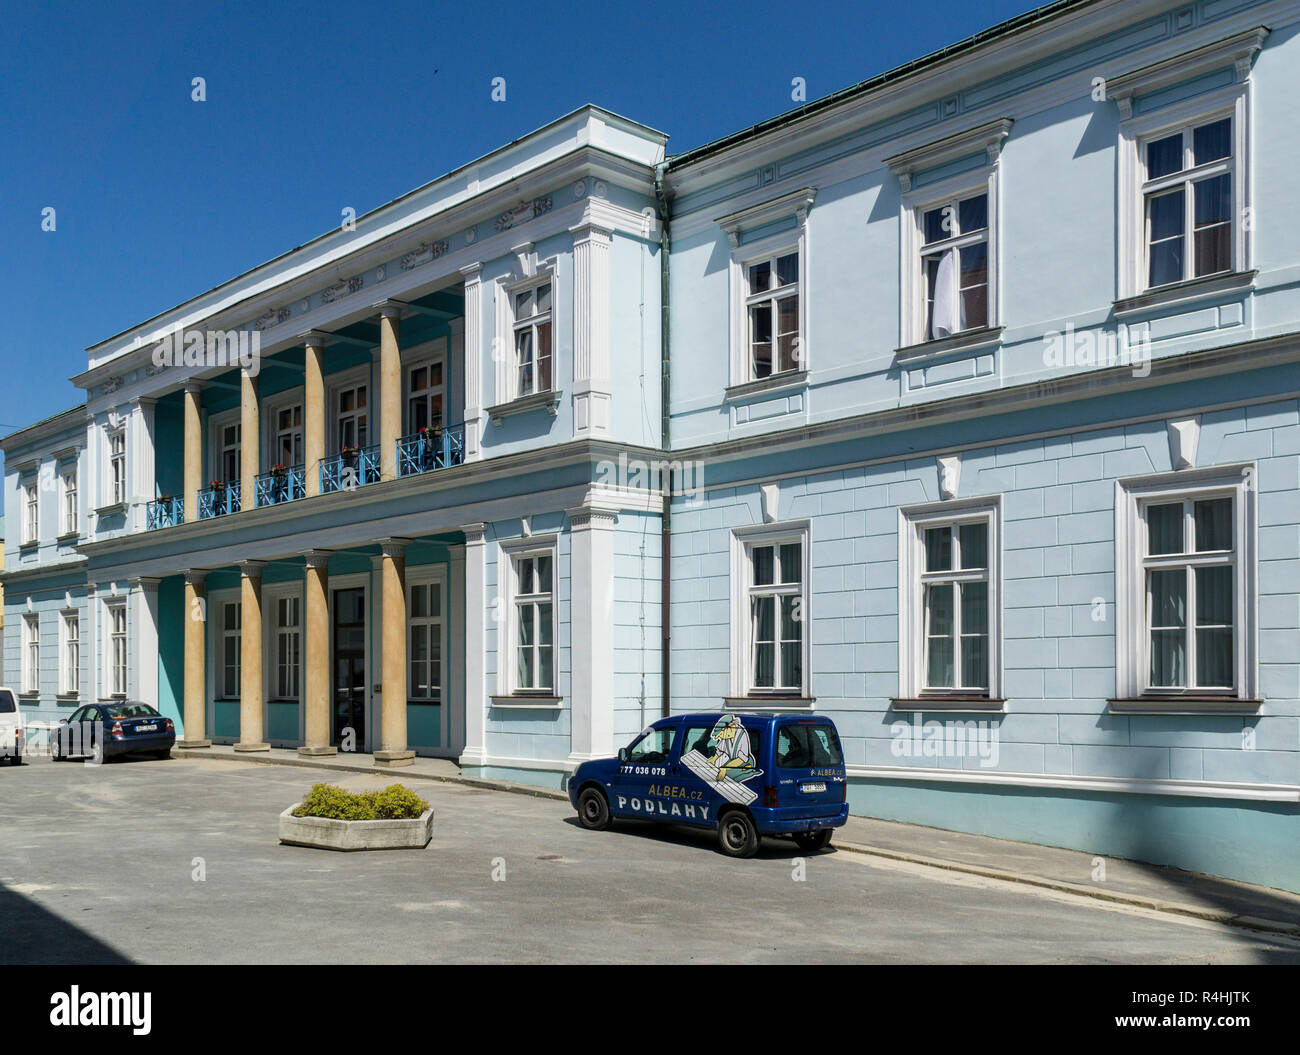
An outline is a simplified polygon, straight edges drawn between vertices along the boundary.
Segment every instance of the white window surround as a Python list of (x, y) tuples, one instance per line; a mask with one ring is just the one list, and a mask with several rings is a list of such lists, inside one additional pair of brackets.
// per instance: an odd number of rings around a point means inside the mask
[(125, 426), (109, 427), (106, 433), (107, 468), (105, 479), (106, 488), (104, 508), (115, 508), (125, 504), (128, 491), (127, 467), (127, 439)]
[[(209, 688), (208, 698), (213, 701), (236, 702), (240, 699), (240, 686), (242, 674), (242, 604), (239, 588), (208, 593), (206, 600), (207, 621), (211, 631), (211, 639), (208, 646), (209, 666), (208, 676)], [(234, 642), (234, 659), (233, 685), (226, 685), (226, 643), (228, 639)], [(235, 626), (228, 630), (225, 625), (229, 607), (233, 609)]]
[(59, 537), (71, 537), (80, 533), (79, 482), (78, 466), (74, 463), (61, 471), (60, 480)]
[[(1258, 707), (1258, 582), (1255, 493), (1256, 468), (1253, 462), (1201, 469), (1192, 469), (1116, 481), (1116, 699), (1111, 701), (1111, 709), (1124, 712), (1175, 713), (1216, 711), (1253, 713)], [(1235, 591), (1234, 614), (1235, 688), (1229, 692), (1200, 689), (1149, 688), (1149, 648), (1146, 619), (1147, 592), (1143, 564), (1148, 549), (1142, 506), (1168, 501), (1226, 496), (1234, 498)]]
[[(751, 388), (779, 387), (804, 381), (809, 365), (809, 263), (810, 241), (807, 221), (817, 191), (810, 186), (717, 218), (715, 222), (727, 236), (731, 251), (729, 267), (729, 327), (730, 361), (728, 394), (744, 394)], [(767, 258), (774, 258), (793, 252), (798, 253), (798, 363), (796, 369), (756, 379), (751, 368), (748, 301), (749, 293), (748, 267)], [(791, 217), (797, 222), (794, 228), (749, 242), (742, 241), (745, 233)]]
[(210, 481), (219, 479), (229, 483), (238, 482), (238, 476), (233, 480), (225, 480), (224, 474), (223, 456), (224, 452), (223, 431), (226, 427), (241, 424), (241, 409), (236, 407), (210, 416), (207, 423), (209, 441), (208, 445), (207, 472), (201, 486), (206, 487)]
[[(301, 419), (297, 425), (285, 430), (286, 434), (297, 432), (297, 444), (305, 459), (305, 433), (306, 427), (305, 404), (305, 387), (299, 387), (284, 391), (264, 400), (261, 407), (263, 436), (261, 447), (261, 472), (268, 472), (271, 466), (280, 462), (280, 430), (279, 416), (282, 412), (300, 409)], [(298, 459), (282, 463), (289, 467), (301, 463)], [(313, 467), (306, 467), (304, 471), (317, 470)]]
[[(269, 702), (297, 702), (301, 700), (305, 659), (305, 605), (301, 583), (289, 582), (262, 585), (263, 637), (263, 680), (265, 699)], [(297, 637), (296, 677), (289, 679), (296, 682), (297, 693), (280, 693), (279, 649), (281, 636)], [(280, 624), (280, 601), (297, 601), (297, 623), (287, 627)], [(218, 656), (219, 668), (224, 668), (224, 653)], [(224, 619), (224, 609), (218, 614)]]
[(104, 685), (107, 690), (105, 698), (125, 698), (128, 691), (129, 661), (129, 619), (127, 599), (123, 597), (104, 602)]
[[(444, 426), (455, 423), (450, 415), (450, 341), (446, 338), (440, 337), (402, 351), (400, 356), (402, 376), (402, 421), (400, 434), (407, 435), (415, 431), (410, 416), (410, 405), (412, 394), (410, 387), (412, 371), (420, 367), (430, 367), (439, 362), (442, 367), (442, 378), (440, 386), (433, 386), (425, 391), (436, 391), (441, 387), (442, 401), (442, 420)], [(372, 417), (369, 424), (371, 435), (378, 437), (378, 404), (372, 397)]]
[[(899, 558), (898, 563), (899, 657), (899, 691), (892, 705), (895, 710), (920, 709), (1002, 710), (1003, 657), (1002, 636), (1002, 497), (995, 494), (899, 508)], [(924, 529), (980, 521), (987, 522), (988, 642), (989, 667), (987, 692), (925, 688), (925, 609), (922, 591), (922, 574), (925, 564)]]
[[(1000, 336), (1002, 313), (1000, 308), (1001, 244), (1000, 164), (1002, 145), (1014, 122), (1006, 117), (886, 159), (886, 163), (898, 178), (902, 189), (900, 206), (900, 359), (911, 359), (970, 345), (996, 343)], [(987, 193), (988, 315), (986, 325), (978, 330), (960, 331), (937, 341), (925, 340), (926, 287), (921, 262), (923, 241), (922, 220), (925, 211), (981, 193)], [(918, 187), (913, 185), (915, 174), (982, 152), (987, 156), (985, 165)]]
[[(406, 576), (408, 624), (407, 629), (407, 702), (428, 703), (442, 703), (448, 701), (448, 648), (449, 620), (446, 574), (447, 565), (408, 566)], [(410, 645), (412, 627), (420, 625), (437, 625), (440, 644), (439, 683), (436, 696), (416, 696), (412, 691), (411, 678), (412, 652)], [(439, 615), (413, 616), (412, 593), (414, 588), (433, 587), (432, 592), (440, 597)]]
[[(1247, 273), (1253, 266), (1253, 235), (1247, 228), (1257, 226), (1258, 218), (1249, 226), (1240, 221), (1251, 206), (1251, 63), (1268, 31), (1260, 27), (1154, 65), (1107, 81), (1107, 96), (1118, 104), (1121, 116), (1117, 171), (1118, 230), (1117, 293), (1120, 304), (1148, 292), (1146, 213), (1143, 190), (1145, 175), (1144, 143), (1183, 128), (1227, 117), (1232, 118), (1233, 176), (1233, 229), (1231, 274)], [(1235, 83), (1141, 114), (1134, 114), (1133, 102), (1137, 98), (1227, 67), (1235, 69)], [(1220, 274), (1153, 288), (1149, 295), (1178, 297), (1188, 283), (1211, 283)]]
[[(558, 257), (539, 260), (530, 243), (515, 248), (515, 269), (493, 281), (495, 330), (492, 345), (495, 383), (492, 394), (493, 405), (487, 408), (494, 424), (499, 425), (503, 417), (509, 413), (543, 407), (553, 416), (557, 413), (560, 394), (559, 352), (561, 341), (559, 326), (561, 291)], [(551, 389), (521, 395), (517, 390), (517, 376), (514, 329), (514, 298), (525, 291), (549, 283), (551, 287)]]
[[(558, 535), (546, 534), (499, 541), (498, 548), (497, 666), (497, 697), (534, 702), (544, 707), (558, 707), (560, 700), (558, 683), (560, 676), (559, 602), (560, 592)], [(515, 651), (518, 644), (515, 620), (515, 600), (517, 596), (516, 561), (524, 557), (549, 556), (552, 562), (552, 580), (551, 587), (553, 659), (552, 664), (552, 679), (555, 683), (547, 692), (519, 688), (517, 684)]]
[[(356, 417), (364, 416), (366, 420), (367, 443), (360, 446), (373, 445), (378, 437), (377, 420), (378, 408), (374, 401), (369, 367), (362, 366), (326, 376), (325, 383), (325, 452), (327, 457), (338, 452), (341, 448), (340, 421), (341, 416)], [(340, 415), (340, 398), (343, 392), (364, 387), (366, 394), (366, 404), (364, 411), (354, 410), (345, 415)]]
[[(812, 677), (811, 664), (812, 615), (811, 562), (812, 535), (809, 521), (802, 520), (733, 529), (731, 534), (730, 619), (730, 690), (728, 701), (743, 701), (747, 708), (773, 707), (780, 709), (810, 708), (814, 702), (811, 692)], [(793, 542), (801, 544), (801, 617), (802, 629), (801, 683), (796, 690), (756, 688), (752, 685), (752, 623), (750, 595), (752, 561), (750, 555), (751, 548)]]
[(21, 663), (21, 695), (32, 697), (39, 695), (40, 663), (40, 629), (39, 616), (36, 612), (22, 615), (23, 637)]
[(80, 615), (76, 609), (65, 609), (60, 613), (59, 634), (59, 669), (58, 692), (60, 698), (65, 699), (75, 698), (79, 695), (81, 655)]
[(40, 483), (35, 475), (21, 483), (22, 497), (21, 524), (20, 546), (24, 547), (34, 545), (39, 542), (40, 507)]

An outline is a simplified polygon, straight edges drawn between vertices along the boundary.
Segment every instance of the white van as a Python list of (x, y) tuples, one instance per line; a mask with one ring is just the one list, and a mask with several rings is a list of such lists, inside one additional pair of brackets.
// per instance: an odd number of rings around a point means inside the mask
[(11, 765), (21, 765), (23, 760), (24, 740), (23, 718), (14, 691), (0, 685), (0, 759)]

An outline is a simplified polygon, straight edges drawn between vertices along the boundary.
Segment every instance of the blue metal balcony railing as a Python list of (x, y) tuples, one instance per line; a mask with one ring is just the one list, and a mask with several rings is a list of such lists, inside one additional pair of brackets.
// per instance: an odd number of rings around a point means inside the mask
[(377, 482), (380, 478), (380, 446), (374, 445), (361, 448), (354, 448), (349, 452), (342, 452), (323, 458), (320, 464), (320, 489), (322, 494), (345, 490)]
[(304, 498), (305, 492), (305, 476), (304, 465), (289, 466), (282, 472), (267, 472), (256, 477), (255, 507), (260, 507), (279, 504)]
[(174, 496), (165, 496), (149, 502), (147, 506), (147, 530), (154, 530), (165, 527), (177, 525), (184, 522), (184, 503), (182, 499)]
[(397, 473), (399, 477), (422, 473), (460, 464), (464, 462), (464, 423), (458, 423), (439, 430), (430, 430), (402, 437), (397, 442)]
[(238, 512), (241, 507), (240, 493), (241, 485), (236, 481), (216, 487), (208, 487), (199, 491), (198, 496), (199, 503), (198, 510), (200, 520), (206, 519)]

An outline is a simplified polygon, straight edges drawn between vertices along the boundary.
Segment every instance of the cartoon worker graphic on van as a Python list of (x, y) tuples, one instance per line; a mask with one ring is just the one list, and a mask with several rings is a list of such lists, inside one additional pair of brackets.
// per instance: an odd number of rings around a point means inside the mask
[(728, 713), (722, 715), (715, 724), (708, 739), (713, 744), (713, 753), (707, 758), (694, 748), (682, 756), (682, 762), (698, 777), (711, 785), (712, 789), (730, 801), (749, 805), (758, 795), (743, 784), (762, 773), (757, 767), (748, 732), (737, 715)]

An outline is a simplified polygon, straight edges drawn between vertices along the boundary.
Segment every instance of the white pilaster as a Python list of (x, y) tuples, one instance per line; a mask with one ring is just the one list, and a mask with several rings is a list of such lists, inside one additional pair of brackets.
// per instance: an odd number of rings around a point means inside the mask
[(607, 757), (613, 753), (614, 644), (614, 510), (587, 505), (567, 511), (570, 522), (571, 603), (570, 608), (571, 651), (571, 762)]
[(135, 578), (130, 581), (127, 618), (128, 638), (128, 697), (159, 709), (159, 662), (158, 595), (159, 580), (155, 578)]
[(133, 531), (142, 532), (147, 528), (147, 503), (156, 496), (155, 450), (155, 400), (139, 396), (132, 401), (127, 427), (127, 491), (129, 507), (127, 522)]
[(480, 453), (482, 408), (481, 383), (482, 358), (481, 281), (481, 263), (475, 263), (460, 269), (464, 279), (464, 319), (463, 350), (465, 445), (466, 460), (476, 459)]
[(486, 727), (487, 697), (485, 675), (485, 635), (487, 614), (485, 596), (485, 564), (486, 558), (485, 525), (480, 522), (463, 527), (466, 538), (464, 561), (464, 682), (465, 746), (459, 760), (461, 766), (483, 766), (486, 762)]
[(574, 307), (573, 330), (574, 367), (573, 388), (574, 425), (577, 435), (608, 432), (610, 416), (610, 365), (609, 258), (612, 233), (607, 229), (588, 222), (570, 229), (574, 239)]
[[(449, 546), (449, 571), (447, 591), (447, 617), (449, 625), (448, 654), (452, 657), (464, 656), (466, 619), (465, 592), (465, 546)], [(445, 702), (447, 742), (452, 747), (465, 744), (465, 698), (466, 678), (464, 664), (452, 660), (447, 698)]]

